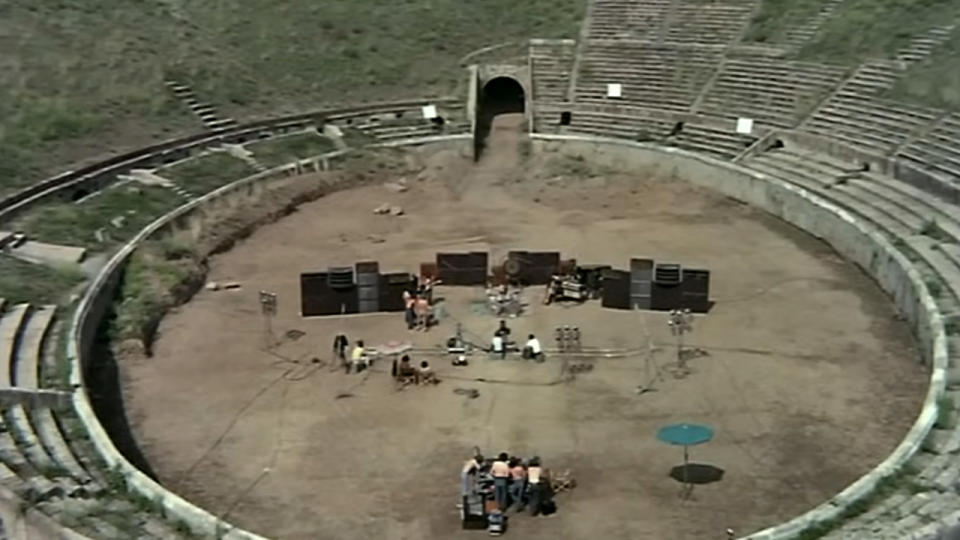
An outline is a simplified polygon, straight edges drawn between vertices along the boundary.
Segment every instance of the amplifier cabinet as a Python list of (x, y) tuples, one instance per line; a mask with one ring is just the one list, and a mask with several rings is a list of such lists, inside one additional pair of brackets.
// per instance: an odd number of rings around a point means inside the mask
[(602, 278), (602, 292), (601, 305), (606, 308), (631, 310), (631, 287), (630, 274), (628, 271), (613, 269), (608, 269), (603, 271)]

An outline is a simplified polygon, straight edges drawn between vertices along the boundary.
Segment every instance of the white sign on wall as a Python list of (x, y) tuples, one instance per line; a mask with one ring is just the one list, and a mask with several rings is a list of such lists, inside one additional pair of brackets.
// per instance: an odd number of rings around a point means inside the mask
[(422, 114), (425, 119), (432, 119), (438, 117), (436, 106), (434, 105), (427, 105), (422, 107)]
[(619, 83), (611, 83), (607, 85), (607, 97), (616, 98), (622, 98), (622, 85)]
[(753, 123), (753, 119), (749, 118), (738, 118), (736, 128), (737, 133), (744, 134), (748, 135), (752, 133)]

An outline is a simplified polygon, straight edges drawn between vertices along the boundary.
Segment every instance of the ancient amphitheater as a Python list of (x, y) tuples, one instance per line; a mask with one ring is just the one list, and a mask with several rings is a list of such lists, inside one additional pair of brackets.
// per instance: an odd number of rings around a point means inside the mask
[[(237, 194), (252, 193), (259, 185), (330, 169), (364, 149), (457, 144), (479, 153), (491, 99), (519, 98), (533, 151), (600, 151), (614, 162), (640, 167), (663, 162), (678, 176), (769, 213), (825, 241), (879, 283), (915, 335), (920, 353), (916, 368), (930, 373), (922, 409), (896, 449), (857, 481), (795, 518), (760, 531), (736, 531), (756, 540), (799, 538), (958, 538), (944, 531), (960, 522), (960, 241), (960, 114), (902, 103), (882, 97), (915, 63), (922, 62), (954, 33), (954, 26), (930, 27), (891, 58), (871, 60), (856, 67), (792, 60), (792, 53), (813, 37), (842, 0), (827, 1), (819, 14), (790, 29), (783, 41), (757, 46), (741, 39), (758, 1), (728, 0), (703, 3), (674, 0), (590, 0), (578, 40), (528, 40), (524, 57), (484, 64), (482, 53), (464, 67), (463, 95), (333, 107), (248, 123), (221, 116), (183, 81), (168, 81), (169, 90), (203, 122), (196, 134), (147, 147), (45, 179), (0, 200), (0, 229), (33, 232), (22, 225), (33, 209), (51, 201), (94, 202), (96, 193), (133, 181), (163, 192), (155, 214), (126, 217), (140, 229), (122, 246), (85, 266), (91, 272), (71, 306), (1, 302), (0, 349), (4, 428), (0, 433), (0, 513), (6, 538), (259, 538), (168, 490), (122, 455), (104, 424), (117, 422), (95, 414), (93, 373), (100, 378), (98, 331), (111, 309), (126, 263), (142, 243)], [(81, 259), (83, 250), (29, 241), (21, 246), (12, 233), (0, 236), (6, 255), (35, 261)], [(178, 180), (178, 170), (206, 160), (231, 173), (196, 183)], [(433, 105), (446, 122), (425, 121), (423, 107)], [(753, 119), (750, 132), (737, 132), (737, 119)], [(299, 148), (293, 152), (275, 151), (278, 140)], [(609, 96), (611, 83), (621, 84), (620, 96)]]

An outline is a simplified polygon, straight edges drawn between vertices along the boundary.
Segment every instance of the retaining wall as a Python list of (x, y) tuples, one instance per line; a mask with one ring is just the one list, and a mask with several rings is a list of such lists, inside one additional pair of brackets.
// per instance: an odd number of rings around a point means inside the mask
[(921, 413), (899, 446), (879, 465), (829, 500), (804, 514), (789, 521), (747, 536), (742, 540), (786, 540), (821, 522), (838, 518), (854, 503), (869, 497), (882, 479), (900, 470), (920, 448), (937, 418), (939, 398), (943, 395), (948, 361), (947, 344), (941, 315), (921, 276), (901, 253), (871, 225), (840, 207), (806, 190), (731, 163), (672, 148), (665, 148), (627, 141), (597, 137), (557, 135), (532, 135), (534, 151), (563, 153), (620, 168), (641, 168), (677, 177), (761, 209), (820, 238), (875, 279), (911, 325), (919, 343), (923, 361), (930, 366), (931, 378)]

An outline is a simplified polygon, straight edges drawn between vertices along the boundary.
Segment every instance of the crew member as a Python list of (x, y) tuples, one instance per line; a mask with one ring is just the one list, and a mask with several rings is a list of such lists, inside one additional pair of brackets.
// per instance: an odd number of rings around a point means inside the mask
[(347, 366), (347, 360), (346, 351), (349, 345), (348, 339), (346, 335), (339, 332), (335, 337), (333, 344), (333, 349), (335, 357), (339, 359), (342, 367)]
[(396, 377), (401, 380), (413, 378), (415, 383), (418, 378), (418, 373), (415, 367), (411, 363), (409, 355), (403, 355), (396, 369)]
[(358, 340), (355, 345), (354, 349), (352, 350), (350, 362), (346, 366), (346, 371), (349, 375), (352, 366), (358, 372), (361, 370), (360, 365), (366, 366), (367, 359), (363, 340)]
[(502, 452), (493, 463), (491, 467), (490, 473), (494, 480), (494, 496), (500, 510), (507, 510), (508, 486), (510, 475), (510, 468), (508, 462), (508, 454)]
[(526, 344), (523, 351), (523, 358), (528, 359), (540, 360), (542, 357), (542, 350), (540, 342), (533, 334), (529, 334)]
[(470, 494), (474, 490), (476, 483), (476, 479), (479, 473), (484, 460), (482, 455), (477, 454), (465, 463), (461, 471), (461, 496), (465, 497)]
[(492, 339), (491, 346), (491, 351), (494, 355), (499, 354), (500, 358), (504, 360), (506, 353), (506, 346), (504, 342), (504, 338), (499, 335), (500, 334), (495, 334)]
[(415, 299), (409, 290), (404, 290), (402, 296), (405, 307), (405, 321), (408, 327), (408, 330), (413, 330), (416, 324), (415, 305)]
[(417, 384), (422, 384), (433, 383), (437, 382), (435, 375), (429, 365), (428, 361), (421, 361), (419, 370), (417, 374)]

